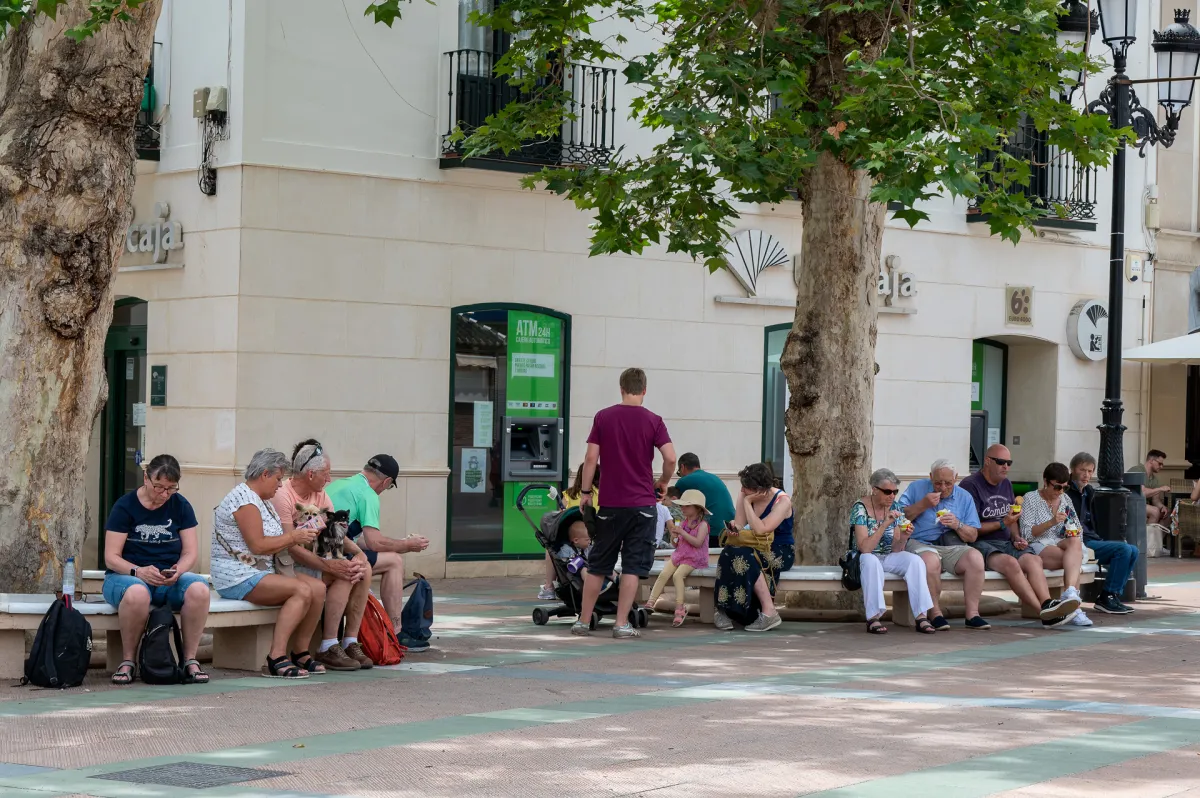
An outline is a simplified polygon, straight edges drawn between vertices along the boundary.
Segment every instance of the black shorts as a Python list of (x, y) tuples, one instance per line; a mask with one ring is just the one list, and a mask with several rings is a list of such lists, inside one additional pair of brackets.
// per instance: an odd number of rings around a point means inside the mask
[(350, 523), (347, 531), (346, 538), (353, 541), (363, 553), (372, 569), (376, 566), (378, 554), (364, 547), (365, 537), (362, 537), (363, 529), (359, 521), (354, 521)]
[(1011, 540), (998, 541), (994, 540), (977, 541), (969, 545), (981, 552), (986, 567), (989, 556), (993, 554), (1005, 554), (1017, 559), (1024, 555), (1037, 556), (1031, 548), (1017, 549)]
[(588, 572), (594, 575), (607, 576), (613, 573), (619, 554), (622, 562), (622, 574), (643, 577), (648, 576), (653, 565), (655, 549), (655, 534), (657, 511), (653, 504), (645, 507), (625, 508), (601, 507), (596, 514), (596, 530), (592, 549), (588, 558)]

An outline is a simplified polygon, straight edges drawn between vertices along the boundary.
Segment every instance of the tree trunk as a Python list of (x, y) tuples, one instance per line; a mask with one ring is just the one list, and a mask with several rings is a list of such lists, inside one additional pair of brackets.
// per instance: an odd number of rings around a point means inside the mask
[(66, 557), (79, 556), (87, 533), (85, 465), (92, 425), (107, 395), (103, 363), (105, 338), (112, 314), (113, 284), (124, 233), (130, 218), (136, 156), (133, 131), (160, 5), (158, 0), (143, 2), (126, 20), (106, 23), (97, 35), (78, 43), (62, 35), (65, 29), (87, 18), (87, 1), (75, 0), (60, 9), (57, 22), (42, 17), (20, 24), (0, 45), (0, 405), (5, 413), (0, 420), (0, 592), (49, 592), (58, 584)]
[[(793, 496), (797, 535), (797, 563), (809, 565), (834, 565), (847, 548), (849, 508), (865, 491), (870, 468), (873, 431), (873, 390), (877, 328), (875, 304), (886, 206), (869, 201), (871, 181), (867, 172), (850, 168), (828, 153), (822, 153), (800, 189), (804, 220), (796, 316), (782, 353), (781, 368), (788, 382), (790, 400), (786, 416), (786, 431), (794, 472)], [(844, 597), (840, 606), (853, 606), (861, 596)]]

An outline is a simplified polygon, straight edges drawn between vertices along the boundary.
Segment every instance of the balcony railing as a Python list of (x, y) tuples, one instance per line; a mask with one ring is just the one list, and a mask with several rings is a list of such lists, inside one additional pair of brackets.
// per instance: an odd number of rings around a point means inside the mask
[[(1035, 207), (1042, 209), (1048, 214), (1036, 224), (1087, 230), (1096, 230), (1097, 182), (1097, 167), (1080, 165), (1074, 156), (1048, 143), (1046, 134), (1037, 130), (1034, 124), (1028, 122), (1022, 124), (1002, 148), (1003, 152), (1028, 163), (1031, 172), (1028, 186), (1009, 186), (1009, 193), (1025, 195)], [(984, 154), (979, 159), (981, 169), (991, 166), (993, 171), (984, 176), (984, 181), (993, 186), (999, 182), (990, 176), (1003, 168), (1003, 162), (994, 154)], [(968, 209), (968, 221), (979, 221), (984, 219), (977, 199), (971, 199)]]
[(442, 141), (442, 167), (475, 165), (487, 168), (531, 171), (547, 166), (572, 165), (604, 165), (615, 154), (616, 90), (616, 69), (579, 64), (565, 64), (561, 78), (569, 97), (563, 124), (557, 135), (527, 143), (511, 153), (496, 152), (470, 160), (470, 164), (464, 164), (462, 143), (450, 140), (457, 127), (469, 135), (489, 118), (513, 102), (528, 99), (527, 95), (510, 85), (507, 77), (494, 75), (494, 64), (501, 56), (478, 50), (459, 50), (446, 53), (449, 61), (448, 126)]
[(154, 78), (154, 59), (152, 51), (149, 67), (143, 82), (143, 95), (135, 124), (135, 145), (138, 159), (158, 161), (161, 142), (161, 123), (156, 119), (157, 99)]

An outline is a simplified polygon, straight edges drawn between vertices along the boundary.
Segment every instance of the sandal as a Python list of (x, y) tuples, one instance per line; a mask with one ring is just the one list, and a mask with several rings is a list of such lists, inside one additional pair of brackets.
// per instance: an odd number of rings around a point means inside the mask
[(136, 664), (132, 661), (126, 660), (121, 662), (116, 670), (111, 677), (111, 683), (115, 685), (128, 685), (134, 680)]
[(936, 630), (927, 618), (918, 618), (915, 623), (915, 631), (924, 634), (936, 634)]
[[(205, 684), (209, 682), (209, 675), (201, 669), (200, 663), (195, 659), (188, 659), (181, 664), (184, 671), (183, 684)], [(190, 670), (191, 666), (195, 666), (195, 670)]]
[(687, 616), (688, 612), (686, 605), (679, 605), (676, 609), (672, 623), (672, 626), (679, 627), (683, 624)]
[(867, 621), (866, 629), (868, 633), (879, 635), (886, 634), (888, 631), (887, 627), (878, 619)]
[(310, 673), (299, 668), (289, 659), (287, 655), (273, 659), (268, 656), (262, 674), (265, 678), (300, 679), (309, 678)]
[(308, 672), (309, 674), (318, 675), (326, 673), (325, 667), (312, 658), (309, 651), (306, 650), (301, 652), (292, 652), (290, 656), (292, 661), (300, 668)]

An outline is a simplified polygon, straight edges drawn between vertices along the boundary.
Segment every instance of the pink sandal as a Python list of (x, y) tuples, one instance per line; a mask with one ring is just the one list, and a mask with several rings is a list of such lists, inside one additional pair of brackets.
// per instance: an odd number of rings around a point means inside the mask
[(672, 624), (674, 627), (678, 627), (682, 625), (688, 613), (687, 606), (685, 605), (679, 605), (676, 609)]

